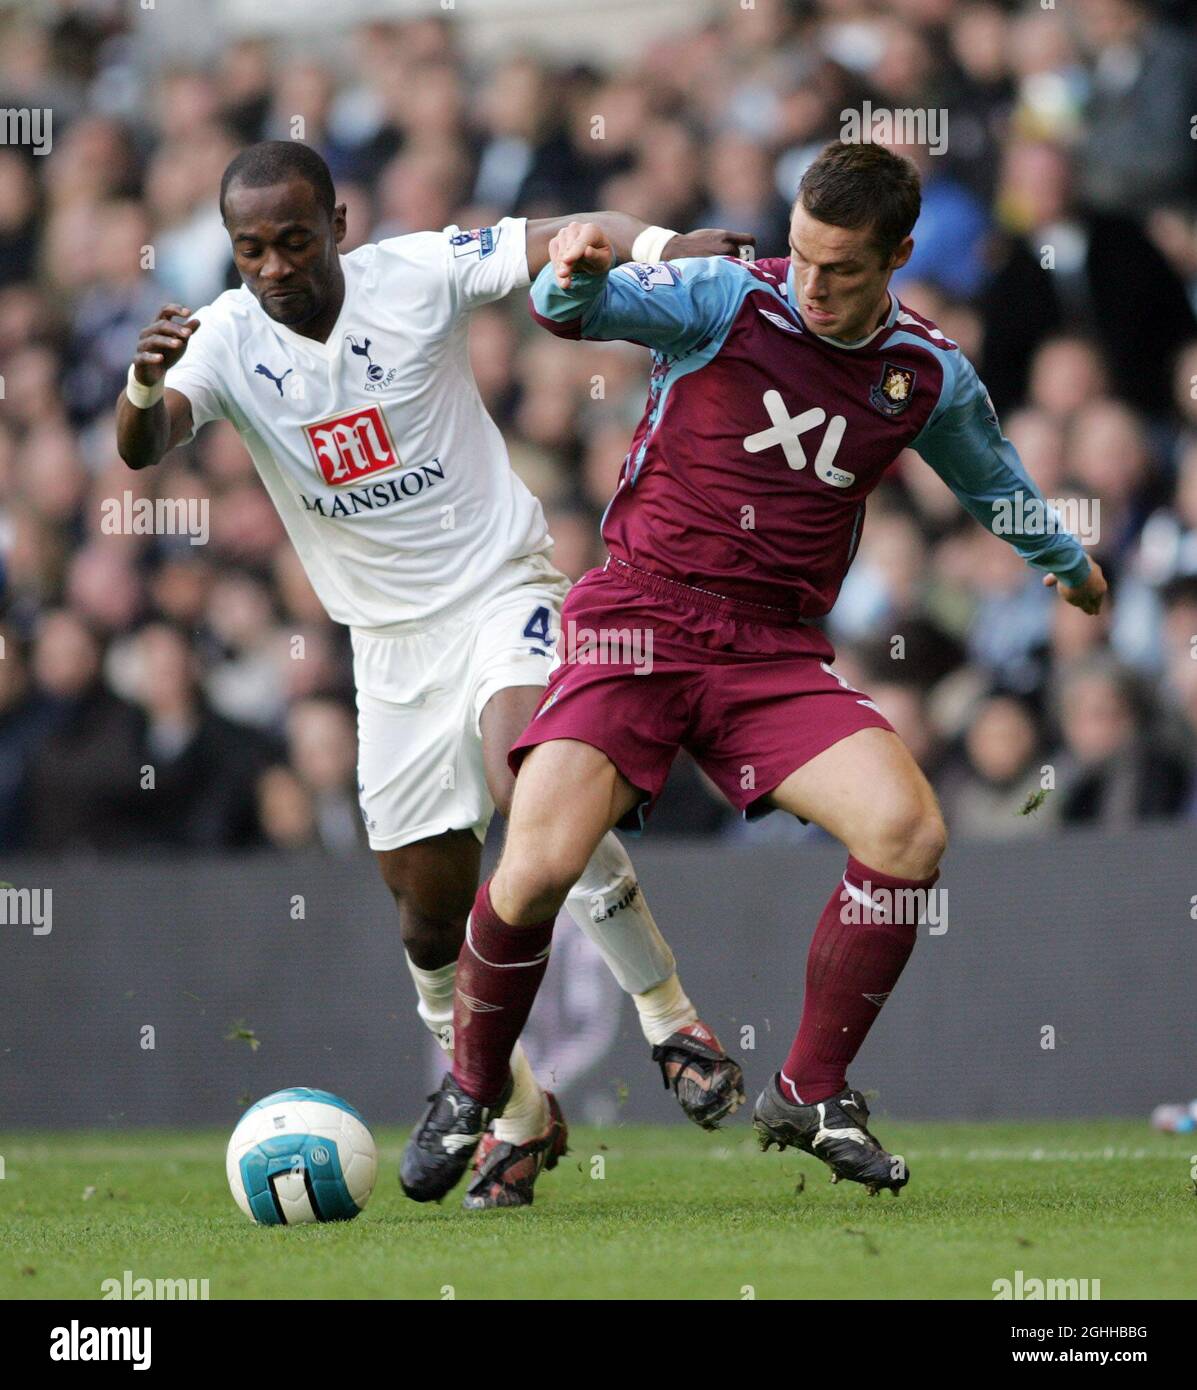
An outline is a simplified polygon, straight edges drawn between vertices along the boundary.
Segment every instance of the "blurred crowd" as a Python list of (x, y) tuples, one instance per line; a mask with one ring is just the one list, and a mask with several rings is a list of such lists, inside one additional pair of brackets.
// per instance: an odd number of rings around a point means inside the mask
[[(933, 779), (956, 835), (1009, 837), (1063, 824), (1197, 817), (1197, 71), (1193, 5), (1087, 0), (1054, 7), (945, 0), (733, 0), (670, 38), (633, 46), (615, 68), (499, 54), (481, 65), (464, 57), (451, 15), (364, 25), (323, 45), (237, 38), (210, 65), (158, 68), (117, 5), (63, 1), (37, 13), (0, 5), (0, 107), (53, 109), (52, 152), (0, 145), (0, 849), (355, 847), (364, 842), (356, 801), (353, 695), (346, 634), (323, 615), (231, 425), (213, 424), (153, 471), (129, 473), (115, 453), (112, 412), (140, 328), (170, 299), (198, 308), (236, 282), (215, 199), (222, 168), (247, 140), (300, 136), (326, 156), (350, 215), (346, 252), (362, 242), (428, 228), (613, 207), (677, 229), (716, 225), (755, 233), (759, 255), (785, 255), (788, 211), (800, 173), (853, 107), (946, 109), (947, 152), (905, 147), (926, 178), (915, 256), (896, 284), (905, 303), (932, 318), (977, 362), (1010, 437), (1045, 495), (1097, 509), (1096, 554), (1111, 581), (1114, 605), (1096, 620), (1060, 602), (1004, 543), (977, 526), (918, 458), (904, 455), (872, 498), (860, 551), (829, 624), (843, 675), (873, 695)], [(629, 344), (561, 346), (532, 328), (521, 296), (474, 314), (470, 340), (478, 383), (520, 474), (546, 506), (559, 566), (574, 578), (603, 559), (598, 524), (646, 397), (647, 354)], [(653, 823), (654, 832), (765, 836), (805, 833), (779, 816), (745, 828), (683, 757)], [(210, 539), (105, 533), (103, 501), (124, 496), (210, 500)]]

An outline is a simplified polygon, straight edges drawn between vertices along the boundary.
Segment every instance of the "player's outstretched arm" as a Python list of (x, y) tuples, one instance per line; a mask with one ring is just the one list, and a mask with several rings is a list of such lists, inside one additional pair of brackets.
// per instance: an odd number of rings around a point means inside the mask
[(1064, 528), (1060, 518), (1026, 472), (1013, 444), (1003, 435), (993, 406), (971, 363), (961, 355), (951, 360), (952, 376), (945, 380), (944, 399), (912, 446), (943, 479), (972, 516), (1013, 547), (1028, 564), (1042, 572), (1044, 586), (1057, 587), (1063, 600), (1091, 614), (1099, 612), (1107, 587), (1099, 565), (1086, 554), (1079, 540)]
[(529, 292), (533, 319), (557, 337), (600, 340), (627, 339), (671, 357), (683, 357), (701, 343), (719, 340), (753, 281), (747, 266), (725, 256), (685, 257), (674, 263), (617, 262), (615, 249), (598, 223), (574, 223), (563, 228), (550, 240), (550, 262), (539, 272)]
[(188, 308), (175, 304), (162, 306), (157, 320), (142, 330), (126, 387), (118, 398), (116, 410), (116, 429), (118, 453), (131, 469), (140, 469), (157, 464), (165, 454), (190, 435), (192, 426), (191, 403), (185, 394), (162, 387), (166, 371), (181, 358), (191, 337), (201, 325)]
[[(613, 211), (602, 211), (572, 215), (556, 219), (531, 219), (527, 222), (526, 241), (529, 275), (533, 280), (549, 262), (558, 263), (550, 248), (559, 235), (571, 227), (594, 226), (600, 229), (619, 262), (631, 260), (670, 260), (692, 257), (738, 254), (741, 247), (752, 247), (753, 235), (718, 228), (702, 229), (683, 234), (650, 225), (631, 215)], [(567, 278), (561, 287), (568, 288)]]

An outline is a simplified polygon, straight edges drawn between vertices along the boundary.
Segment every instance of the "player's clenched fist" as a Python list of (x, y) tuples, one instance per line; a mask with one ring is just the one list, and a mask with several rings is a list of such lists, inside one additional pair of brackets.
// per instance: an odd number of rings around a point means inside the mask
[(593, 274), (601, 274), (610, 270), (613, 263), (613, 248), (604, 231), (595, 223), (571, 222), (551, 239), (549, 246), (549, 253), (558, 285), (563, 289), (571, 288), (573, 271), (578, 270)]
[(144, 386), (153, 387), (162, 380), (167, 370), (180, 359), (191, 336), (200, 326), (199, 320), (190, 317), (191, 309), (175, 304), (166, 304), (161, 309), (157, 320), (142, 330), (133, 361), (137, 380)]

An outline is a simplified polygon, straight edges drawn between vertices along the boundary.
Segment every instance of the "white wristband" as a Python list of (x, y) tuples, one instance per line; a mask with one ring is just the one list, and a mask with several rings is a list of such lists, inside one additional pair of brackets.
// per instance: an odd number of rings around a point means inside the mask
[(658, 226), (648, 226), (636, 236), (631, 249), (631, 258), (632, 262), (651, 263), (660, 261), (664, 250), (669, 241), (680, 234), (672, 230)]
[(144, 410), (152, 408), (164, 395), (165, 386), (162, 380), (152, 386), (145, 386), (135, 377), (135, 365), (130, 364), (125, 390), (126, 396), (134, 407)]

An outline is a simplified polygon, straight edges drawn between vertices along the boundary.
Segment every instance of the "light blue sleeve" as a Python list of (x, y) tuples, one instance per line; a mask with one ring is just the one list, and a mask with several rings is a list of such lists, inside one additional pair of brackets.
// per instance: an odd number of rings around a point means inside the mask
[(562, 336), (602, 340), (627, 339), (672, 357), (681, 357), (726, 332), (747, 292), (757, 284), (742, 264), (723, 257), (704, 257), (657, 263), (624, 263), (605, 275), (575, 274), (569, 290), (558, 287), (551, 264), (543, 268), (530, 289), (533, 314), (546, 328)]
[(1084, 582), (1091, 565), (1079, 541), (1063, 529), (1058, 512), (1047, 506), (1040, 491), (1028, 475), (1012, 443), (1004, 437), (989, 396), (971, 364), (961, 353), (944, 354), (945, 382), (941, 399), (926, 426), (911, 445), (947, 484), (968, 512), (990, 531), (1008, 541), (1030, 566), (1054, 574), (1071, 588)]

